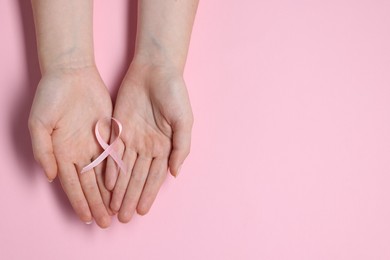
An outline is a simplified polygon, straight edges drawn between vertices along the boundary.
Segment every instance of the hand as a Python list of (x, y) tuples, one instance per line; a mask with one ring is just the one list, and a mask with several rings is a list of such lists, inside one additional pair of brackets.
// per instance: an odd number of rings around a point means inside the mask
[(179, 174), (180, 167), (190, 151), (191, 133), (193, 121), (193, 116), (187, 91), (183, 78), (176, 70), (161, 66), (141, 65), (133, 62), (119, 90), (113, 116), (123, 123), (123, 131), (121, 137), (122, 145), (118, 147), (118, 152), (123, 154), (123, 160), (127, 168), (127, 174), (118, 174), (118, 168), (110, 157), (107, 162), (105, 185), (108, 189), (113, 191), (110, 207), (115, 212), (119, 211), (118, 218), (121, 222), (129, 222), (135, 211), (142, 215), (147, 213), (156, 197), (159, 190), (166, 177), (168, 167), (173, 177)]
[[(97, 142), (93, 130), (96, 123), (102, 117), (111, 117), (112, 111), (112, 104), (110, 96), (95, 66), (78, 69), (58, 69), (46, 72), (39, 83), (31, 110), (29, 121), (29, 126), (35, 159), (41, 164), (50, 182), (56, 178), (57, 172), (63, 188), (68, 197), (73, 208), (82, 221), (91, 222), (93, 218), (100, 227), (104, 228), (109, 226), (111, 221), (108, 207), (111, 194), (105, 187), (102, 174), (104, 166), (100, 165), (87, 173), (79, 174), (82, 168), (88, 164), (103, 151)], [(100, 130), (103, 136), (109, 140), (110, 126)]]

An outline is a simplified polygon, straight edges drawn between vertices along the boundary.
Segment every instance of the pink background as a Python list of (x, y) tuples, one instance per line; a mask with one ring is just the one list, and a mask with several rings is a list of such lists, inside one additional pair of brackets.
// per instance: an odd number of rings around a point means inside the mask
[[(101, 230), (94, 224), (88, 226), (78, 221), (58, 183), (48, 184), (40, 168), (33, 161), (26, 121), (39, 75), (31, 11), (29, 1), (1, 0), (0, 5), (0, 83), (2, 91), (0, 98), (0, 155), (2, 167), (0, 177), (0, 259), (281, 259), (296, 260), (347, 259), (390, 260), (390, 1), (381, 0), (324, 0), (304, 1), (271, 0), (261, 1), (205, 0), (200, 3), (185, 74), (195, 114), (192, 153), (186, 162), (178, 179), (168, 178), (149, 214), (144, 217), (137, 216), (127, 226), (115, 221), (109, 229)], [(102, 75), (109, 88), (115, 93), (132, 55), (134, 30), (134, 4), (127, 1), (101, 1), (95, 1), (95, 33), (96, 59)]]

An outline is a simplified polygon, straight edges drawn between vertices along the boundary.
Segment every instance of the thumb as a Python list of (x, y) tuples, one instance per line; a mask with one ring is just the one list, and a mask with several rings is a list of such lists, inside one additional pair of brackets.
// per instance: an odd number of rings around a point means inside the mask
[(172, 149), (169, 160), (169, 170), (172, 176), (177, 177), (179, 173), (181, 167), (184, 161), (190, 152), (191, 140), (192, 123), (192, 119), (186, 122), (182, 121), (175, 123), (172, 127), (173, 132), (172, 141)]
[(35, 121), (29, 121), (29, 127), (31, 138), (34, 157), (39, 164), (40, 164), (44, 171), (50, 183), (56, 178), (57, 174), (57, 165), (55, 157), (53, 151), (52, 141), (51, 136), (47, 130), (47, 129), (42, 123)]

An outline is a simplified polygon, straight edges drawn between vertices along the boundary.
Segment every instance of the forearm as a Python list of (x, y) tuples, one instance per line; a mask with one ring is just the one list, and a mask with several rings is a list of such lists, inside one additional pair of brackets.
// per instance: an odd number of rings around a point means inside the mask
[(38, 54), (42, 73), (49, 70), (59, 68), (79, 68), (94, 65), (93, 42), (93, 35), (92, 26), (93, 20), (92, 16), (93, 0), (32, 0), (33, 11), (36, 30)]
[(151, 62), (156, 65), (168, 65), (176, 68), (181, 72), (184, 70), (190, 39), (193, 24), (198, 4), (198, 0), (139, 0), (138, 15), (137, 35), (135, 52), (135, 56), (134, 60), (144, 62), (144, 61)]

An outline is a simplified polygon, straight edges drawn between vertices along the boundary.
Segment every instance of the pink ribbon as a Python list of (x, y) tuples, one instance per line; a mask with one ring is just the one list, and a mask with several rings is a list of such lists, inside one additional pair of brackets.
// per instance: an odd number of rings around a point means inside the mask
[(126, 173), (126, 169), (124, 163), (121, 158), (119, 158), (117, 153), (115, 153), (114, 148), (115, 145), (119, 138), (122, 131), (122, 124), (116, 119), (112, 117), (111, 120), (117, 125), (118, 129), (119, 129), (118, 134), (114, 140), (110, 145), (105, 142), (101, 136), (99, 130), (99, 124), (102, 119), (101, 119), (96, 123), (95, 128), (95, 135), (99, 143), (104, 150), (96, 159), (86, 166), (81, 170), (81, 174), (91, 170), (102, 162), (109, 156), (111, 156), (116, 163), (123, 172)]

